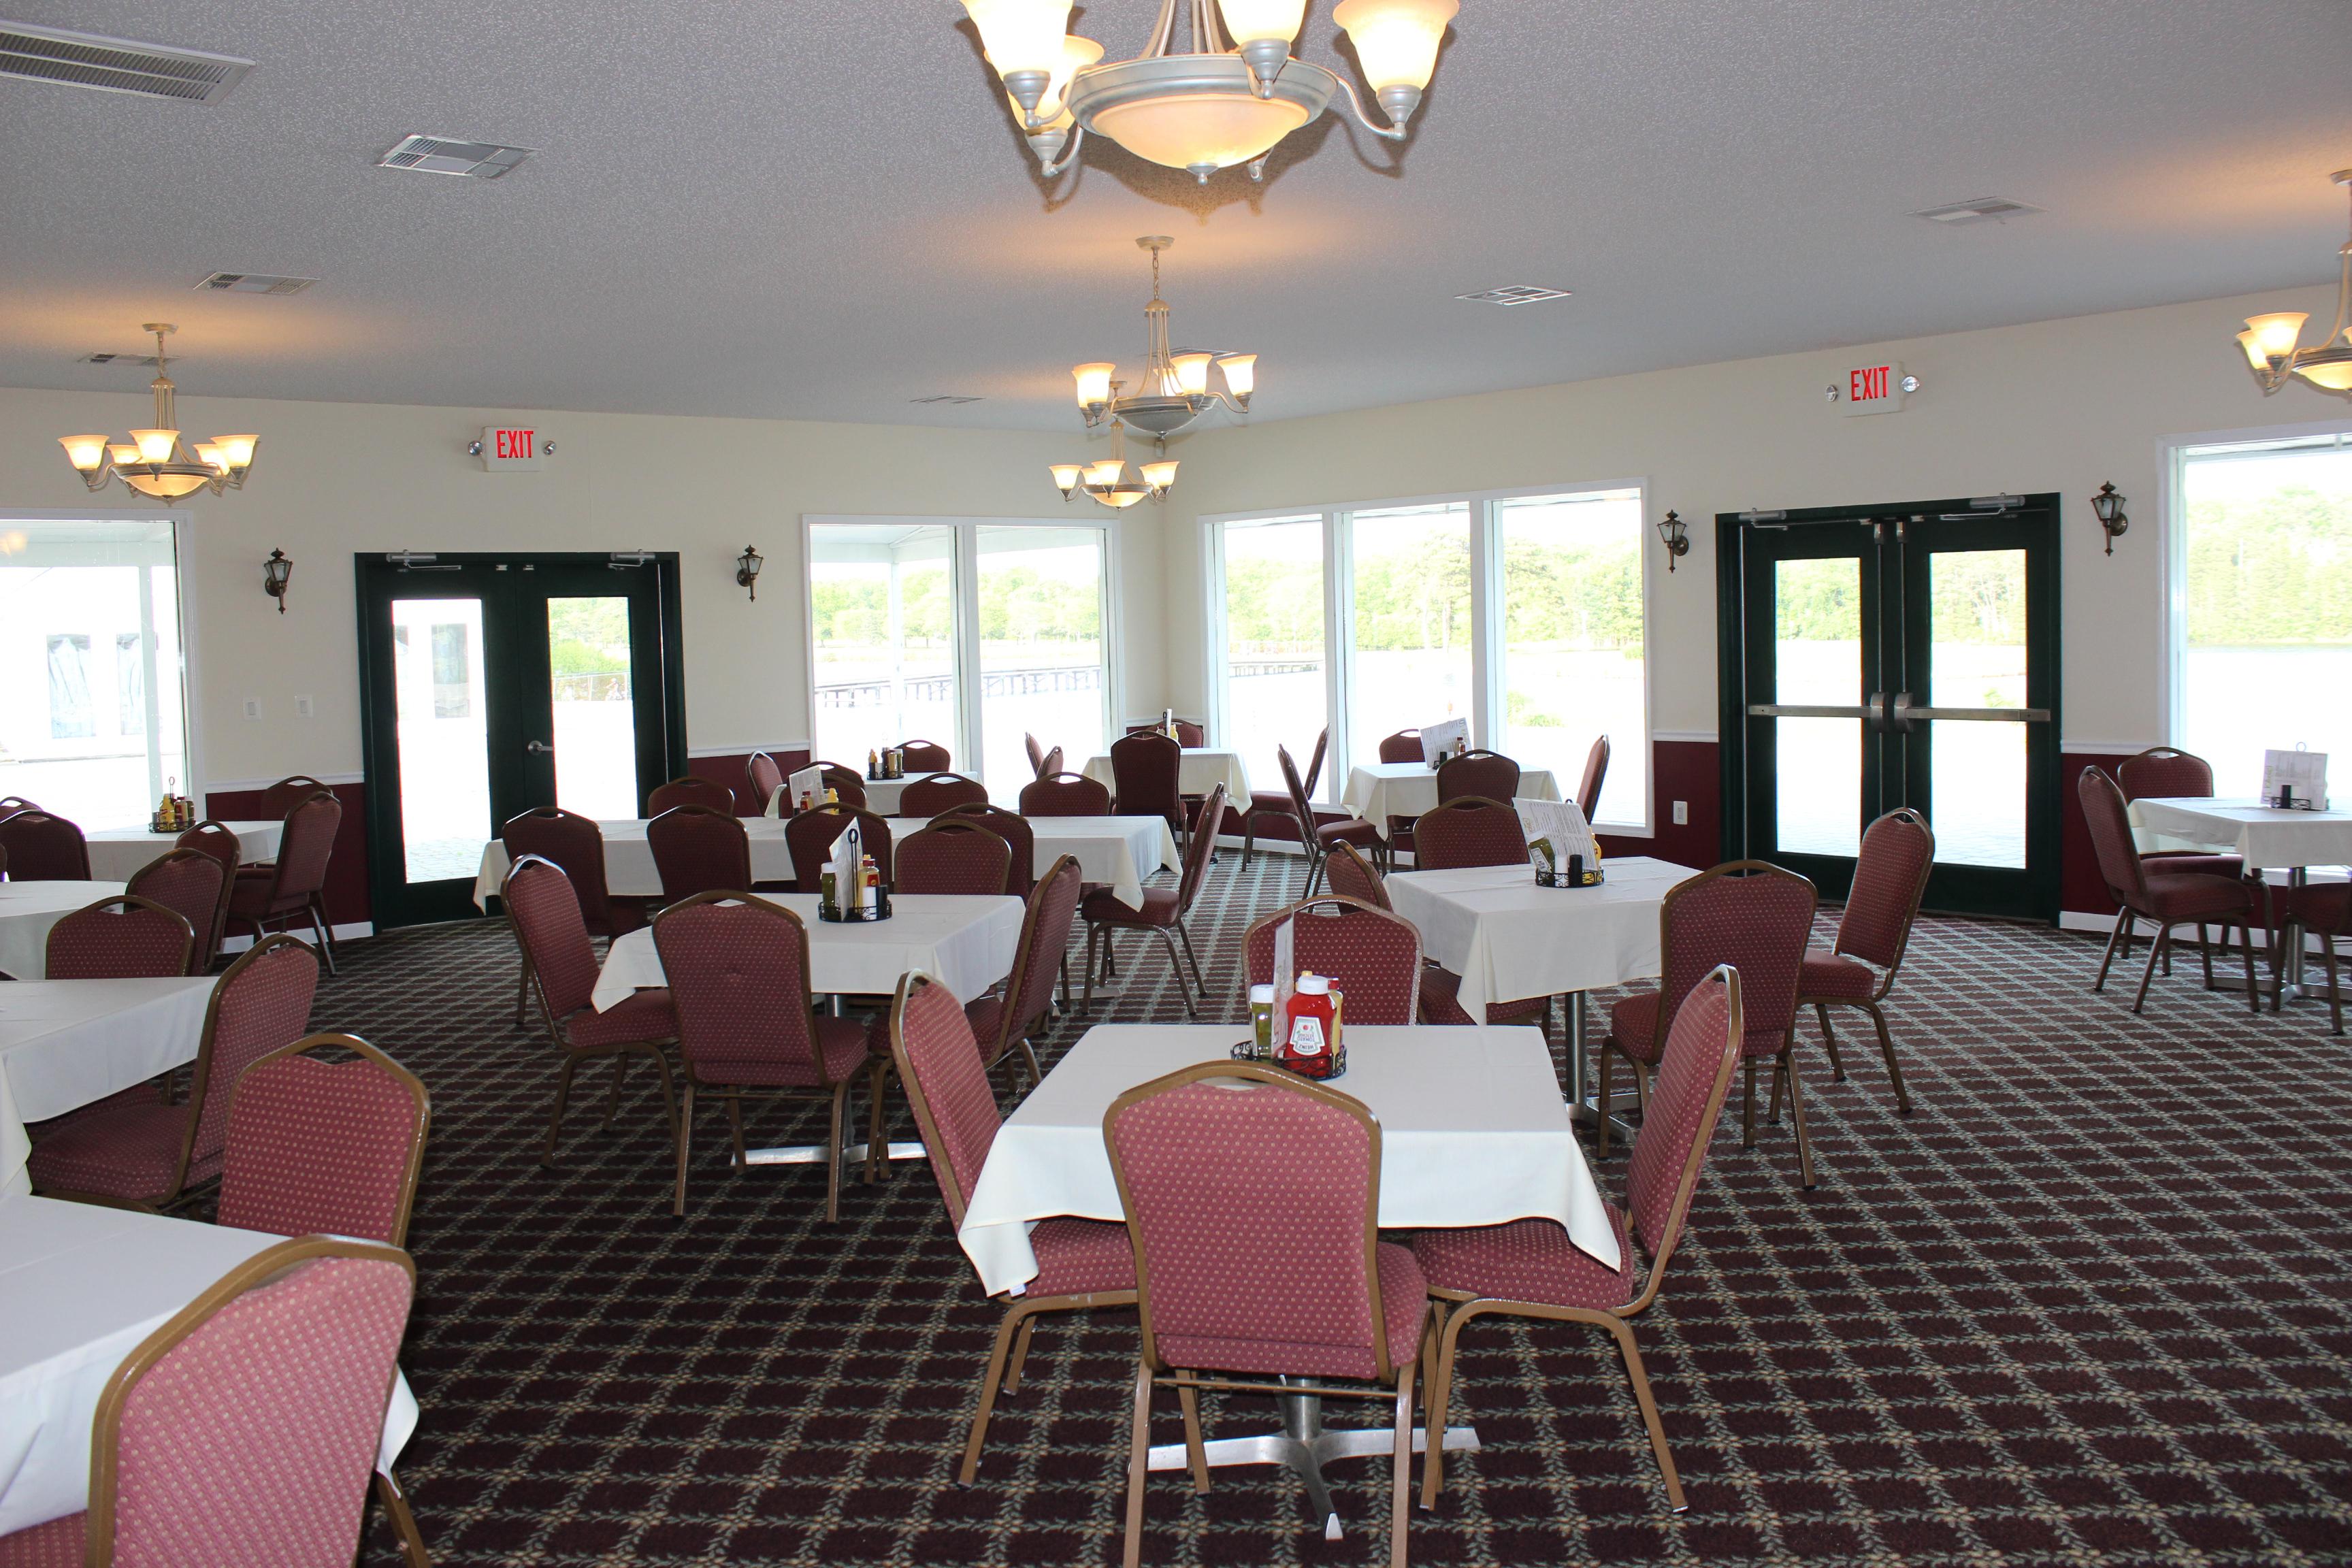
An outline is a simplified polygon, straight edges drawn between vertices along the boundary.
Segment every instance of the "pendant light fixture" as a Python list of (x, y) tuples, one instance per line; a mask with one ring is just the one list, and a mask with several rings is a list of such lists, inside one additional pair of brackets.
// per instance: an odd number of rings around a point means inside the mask
[[(2299, 345), (2307, 313), (2283, 310), (2248, 318), (2238, 340), (2265, 395), (2278, 392), (2296, 374), (2323, 390), (2352, 395), (2352, 333), (2347, 333), (2347, 319), (2352, 317), (2352, 237), (2340, 249), (2338, 301), (2333, 325), (2316, 345), (2306, 349)], [(2352, 191), (2352, 167), (2333, 173), (2332, 181)]]
[(112, 443), (105, 434), (86, 434), (59, 437), (70, 463), (92, 493), (104, 489), (110, 478), (118, 478), (135, 493), (172, 504), (203, 488), (218, 496), (230, 488), (242, 489), (259, 437), (252, 434), (217, 436), (189, 449), (182, 441), (175, 416), (175, 386), (169, 375), (163, 340), (177, 330), (173, 324), (150, 322), (142, 327), (156, 338), (158, 374), (150, 385), (154, 396), (154, 428), (131, 430), (129, 445)]

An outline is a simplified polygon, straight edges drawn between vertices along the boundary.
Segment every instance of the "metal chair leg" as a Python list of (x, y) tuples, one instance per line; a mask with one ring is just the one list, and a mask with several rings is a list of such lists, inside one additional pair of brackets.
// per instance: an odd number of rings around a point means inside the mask
[(396, 1476), (388, 1471), (378, 1469), (373, 1478), (376, 1490), (409, 1568), (430, 1568), (429, 1552)]
[(2141, 1012), (2148, 987), (2155, 975), (2159, 960), (2168, 956), (2171, 928), (2168, 925), (2161, 928), (2151, 943), (2147, 967), (2140, 983), (2132, 1010), (2136, 1015)]
[(1125, 1513), (1124, 1568), (1140, 1568), (1140, 1541), (1148, 1458), (1148, 1423), (1151, 1382), (1149, 1365), (1139, 1357), (1134, 1390), (1128, 1491)]
[(1874, 1025), (1897, 1103), (1898, 1114), (1909, 1115), (1912, 1109), (1902, 1077), (1887, 1024), (1878, 1005), (1873, 1002), (1864, 1005)]
[(1671, 1510), (1679, 1514), (1688, 1508), (1631, 1324), (1612, 1315), (1608, 1320), (1653, 1448)]
[(1843, 1082), (1846, 1078), (1826, 1004), (1815, 1003), (1817, 1018), (1822, 1034), (1827, 1055), (1833, 1070), (1833, 1081)]
[(1188, 1019), (1197, 1018), (1198, 1013), (1192, 989), (1186, 983), (1183, 963), (1174, 937), (1169, 927), (1155, 928), (1169, 955), (1172, 977), (1183, 1000)]
[(609, 1131), (616, 1116), (621, 1092), (630, 1061), (635, 1053), (627, 1050), (614, 1053), (615, 1068), (608, 1093), (607, 1108), (599, 1131)]
[(2128, 963), (2128, 933), (2137, 916), (2127, 909), (2117, 912), (2094, 987), (2095, 992), (2102, 991), (2111, 965), (2116, 954), (2119, 942), (2123, 943)]
[(673, 1209), (674, 1217), (683, 1217), (684, 1214), (696, 1089), (694, 1081), (689, 1078), (683, 1093), (683, 1112), (676, 1131), (676, 1168)]
[(1189, 938), (1189, 931), (1182, 921), (1179, 919), (1174, 927), (1192, 972), (1194, 986), (1203, 1000), (1207, 999), (1209, 994), (1198, 960)]
[(1801, 1092), (1800, 1072), (1791, 1039), (1784, 1047), (1782, 1058), (1786, 1065), (1792, 1122), (1799, 1155), (1803, 1186), (1809, 1191), (1816, 1185)]
[(572, 1079), (580, 1058), (567, 1054), (560, 1072), (556, 1092), (539, 1163), (545, 1168), (554, 1168), (554, 1153)]

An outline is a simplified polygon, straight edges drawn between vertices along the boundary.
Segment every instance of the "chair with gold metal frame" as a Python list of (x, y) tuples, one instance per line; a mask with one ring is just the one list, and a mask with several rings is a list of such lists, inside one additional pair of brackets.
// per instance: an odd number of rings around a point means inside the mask
[[(309, 1036), (260, 1058), (238, 1079), (231, 1097), (215, 1222), (221, 1226), (290, 1236), (328, 1233), (404, 1246), (430, 1121), (430, 1097), (422, 1081), (376, 1047), (350, 1034), (324, 1033)], [(320, 1052), (348, 1052), (350, 1059), (330, 1062)]]

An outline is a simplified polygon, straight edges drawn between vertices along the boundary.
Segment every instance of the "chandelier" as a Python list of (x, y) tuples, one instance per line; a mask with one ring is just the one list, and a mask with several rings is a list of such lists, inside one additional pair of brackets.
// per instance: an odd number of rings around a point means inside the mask
[(1349, 80), (1290, 54), (1304, 20), (1307, 0), (1188, 0), (1190, 49), (1175, 47), (1178, 0), (1162, 0), (1144, 52), (1135, 59), (1102, 64), (1103, 45), (1067, 34), (1071, 0), (962, 0), (1046, 176), (1058, 175), (1072, 163), (1089, 131), (1149, 161), (1189, 172), (1203, 184), (1221, 168), (1245, 163), (1254, 181), (1263, 178), (1265, 157), (1278, 142), (1319, 117), (1335, 96), (1344, 96), (1365, 129), (1384, 139), (1400, 142), (1434, 70), (1436, 53), (1460, 0), (1339, 0), (1332, 17), (1348, 33), (1386, 124), (1370, 117)]
[(258, 437), (252, 434), (224, 435), (189, 447), (184, 445), (174, 421), (174, 384), (169, 377), (163, 339), (177, 330), (172, 323), (144, 323), (142, 330), (156, 336), (158, 374), (151, 384), (154, 396), (154, 428), (131, 430), (129, 444), (114, 444), (102, 433), (59, 437), (73, 468), (81, 475), (89, 492), (103, 490), (110, 478), (117, 478), (136, 493), (171, 504), (206, 487), (217, 497), (229, 488), (243, 489)]
[[(2352, 333), (2347, 333), (2347, 315), (2352, 315), (2352, 238), (2341, 247), (2338, 300), (2333, 326), (2313, 348), (2299, 346), (2307, 313), (2288, 311), (2270, 313), (2246, 319), (2245, 329), (2237, 337), (2266, 396), (2278, 391), (2295, 374), (2327, 391), (2352, 394)], [(2336, 184), (2352, 188), (2352, 169), (2343, 169), (2330, 176)]]
[[(1256, 353), (1171, 353), (1168, 330), (1170, 308), (1160, 293), (1160, 257), (1174, 242), (1169, 236), (1145, 236), (1135, 242), (1151, 256), (1152, 296), (1147, 306), (1147, 361), (1137, 393), (1127, 394), (1125, 382), (1112, 379), (1118, 367), (1111, 362), (1085, 363), (1072, 367), (1076, 402), (1089, 430), (1108, 421), (1112, 425), (1113, 454), (1095, 463), (1050, 465), (1055, 482), (1066, 500), (1080, 487), (1101, 503), (1121, 509), (1166, 494), (1179, 464), (1164, 458), (1164, 441), (1220, 403), (1240, 414), (1247, 411), (1253, 391)], [(1162, 459), (1140, 466), (1140, 483), (1128, 479), (1123, 431), (1131, 427), (1162, 444)], [(1209, 382), (1213, 364), (1223, 376), (1223, 391), (1213, 390)]]

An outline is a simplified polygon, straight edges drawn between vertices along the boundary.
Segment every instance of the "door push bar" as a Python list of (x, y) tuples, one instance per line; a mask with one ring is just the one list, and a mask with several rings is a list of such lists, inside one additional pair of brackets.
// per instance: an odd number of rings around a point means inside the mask
[(1916, 704), (1908, 691), (1889, 694), (1882, 691), (1872, 693), (1866, 702), (1861, 705), (1751, 704), (1746, 709), (1750, 717), (1778, 718), (1856, 719), (1882, 732), (1909, 733), (1916, 721), (1942, 720), (1967, 721), (2017, 722), (2049, 722), (2050, 710), (2036, 708), (1978, 708), (1937, 707)]

